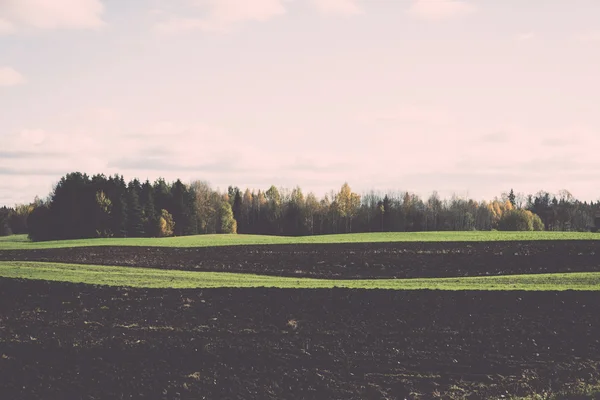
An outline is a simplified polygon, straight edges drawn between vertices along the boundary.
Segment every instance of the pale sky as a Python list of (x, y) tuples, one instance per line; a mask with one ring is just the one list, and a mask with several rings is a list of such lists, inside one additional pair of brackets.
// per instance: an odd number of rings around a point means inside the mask
[(126, 179), (205, 180), (224, 190), (229, 185), (266, 190), (271, 184), (291, 188), (297, 185), (320, 196), (347, 181), (355, 191), (380, 190), (411, 191), (426, 197), (435, 189), (444, 197), (454, 193), (487, 200), (509, 189), (526, 193), (567, 189), (580, 200), (600, 199), (600, 0), (35, 0), (0, 0), (0, 206), (31, 201), (36, 194), (44, 198), (62, 175), (74, 171), (124, 175)]

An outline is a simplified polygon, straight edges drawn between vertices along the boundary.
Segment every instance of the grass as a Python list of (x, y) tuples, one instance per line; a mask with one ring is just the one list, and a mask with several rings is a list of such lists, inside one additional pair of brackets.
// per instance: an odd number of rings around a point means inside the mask
[(463, 232), (414, 232), (368, 233), (325, 235), (298, 237), (290, 237), (259, 235), (202, 235), (166, 238), (107, 238), (38, 242), (32, 242), (28, 240), (26, 235), (16, 235), (5, 237), (0, 237), (0, 250), (19, 249), (34, 249), (97, 246), (138, 246), (161, 247), (202, 247), (236, 245), (310, 244), (356, 243), (379, 242), (413, 242), (417, 241), (432, 242), (466, 242), (499, 241), (563, 240), (600, 240), (600, 234), (585, 232), (526, 232), (467, 231)]
[(600, 273), (572, 273), (452, 278), (339, 280), (281, 277), (234, 273), (183, 271), (126, 267), (30, 262), (5, 261), (0, 263), (0, 277), (55, 281), (114, 286), (154, 288), (221, 288), (225, 287), (246, 288), (262, 287), (323, 289), (330, 288), (412, 290), (420, 289), (443, 290), (523, 290), (546, 291), (581, 290), (594, 291), (600, 290)]

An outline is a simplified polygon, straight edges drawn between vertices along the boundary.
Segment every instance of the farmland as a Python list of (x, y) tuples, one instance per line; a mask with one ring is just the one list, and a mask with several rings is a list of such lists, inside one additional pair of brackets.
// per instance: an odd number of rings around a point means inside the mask
[(513, 397), (535, 398), (539, 394), (571, 399), (578, 392), (592, 398), (600, 383), (600, 293), (600, 244), (592, 234), (467, 232), (463, 233), (339, 235), (303, 238), (231, 235), (161, 239), (99, 239), (59, 243), (32, 243), (15, 236), (0, 241), (0, 388), (8, 398), (242, 398), (247, 399), (316, 398), (356, 399), (437, 398), (459, 399)]
[(196, 272), (124, 267), (28, 262), (0, 262), (0, 277), (9, 278), (19, 278), (123, 287), (160, 288), (187, 288), (205, 289), (212, 288), (259, 288), (264, 287), (294, 289), (328, 289), (337, 288), (360, 289), (413, 290), (500, 290), (558, 291), (571, 290), (600, 291), (600, 272), (592, 273), (573, 273), (493, 276), (489, 277), (435, 278), (413, 279), (368, 279), (346, 280), (280, 277), (235, 273), (211, 272)]
[(431, 242), (481, 242), (514, 241), (596, 240), (600, 240), (600, 234), (585, 232), (512, 232), (486, 231), (462, 231), (460, 232), (388, 232), (320, 235), (295, 237), (290, 237), (263, 235), (225, 235), (221, 234), (209, 235), (200, 235), (162, 238), (106, 238), (33, 242), (28, 240), (26, 235), (16, 235), (4, 237), (0, 237), (0, 250), (17, 249), (69, 248), (74, 247), (105, 246), (176, 247), (207, 247), (241, 245), (319, 244), (360, 243)]

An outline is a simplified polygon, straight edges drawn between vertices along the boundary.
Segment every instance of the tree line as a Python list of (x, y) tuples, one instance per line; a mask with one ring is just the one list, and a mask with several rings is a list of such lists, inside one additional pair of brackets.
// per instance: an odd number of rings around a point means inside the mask
[(386, 193), (370, 192), (358, 195), (345, 182), (338, 191), (332, 191), (319, 199), (312, 193), (304, 194), (299, 186), (291, 190), (271, 186), (267, 191), (244, 189), (231, 186), (224, 192), (213, 189), (206, 181), (195, 181), (185, 185), (179, 180), (167, 183), (162, 177), (153, 182), (134, 179), (126, 183), (123, 176), (89, 175), (76, 172), (63, 176), (46, 199), (36, 198), (32, 203), (0, 208), (0, 235), (27, 233), (33, 241), (107, 237), (158, 237), (224, 233), (287, 235), (292, 236), (360, 232), (500, 230), (521, 231), (547, 230), (562, 231), (588, 231), (594, 227), (594, 217), (600, 209), (600, 202), (580, 202), (564, 189), (555, 195), (543, 191), (533, 195), (516, 194), (511, 190), (492, 200), (480, 202), (455, 196), (449, 199), (441, 199), (436, 191), (425, 200), (410, 192)]

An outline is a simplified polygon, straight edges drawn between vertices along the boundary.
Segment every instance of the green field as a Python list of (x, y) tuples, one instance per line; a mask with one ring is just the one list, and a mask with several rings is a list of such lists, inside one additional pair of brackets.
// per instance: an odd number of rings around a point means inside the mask
[(246, 288), (263, 287), (286, 288), (324, 288), (379, 289), (406, 290), (424, 289), (441, 290), (524, 290), (547, 291), (578, 290), (600, 291), (600, 273), (571, 273), (478, 277), (450, 278), (337, 280), (265, 276), (249, 274), (181, 271), (156, 269), (33, 262), (0, 261), (0, 277), (55, 281), (127, 287), (162, 288), (220, 288), (227, 287)]
[(458, 242), (507, 241), (556, 240), (600, 240), (600, 234), (571, 232), (498, 232), (468, 231), (466, 232), (417, 232), (371, 233), (346, 234), (294, 237), (255, 235), (203, 235), (163, 238), (111, 238), (34, 242), (29, 241), (26, 235), (16, 235), (5, 237), (0, 237), (0, 250), (17, 249), (34, 249), (94, 246), (134, 246), (179, 247), (202, 247), (236, 245), (306, 244), (360, 243), (375, 242)]

